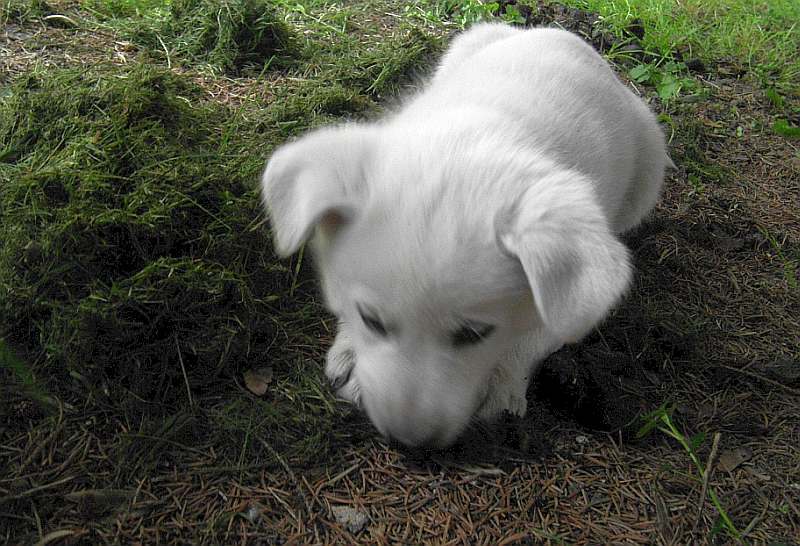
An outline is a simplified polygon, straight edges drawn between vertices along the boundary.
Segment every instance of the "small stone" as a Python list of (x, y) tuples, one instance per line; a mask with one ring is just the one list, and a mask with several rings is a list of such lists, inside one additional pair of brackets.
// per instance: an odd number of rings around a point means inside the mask
[(364, 512), (354, 507), (346, 505), (331, 506), (334, 518), (339, 525), (343, 525), (352, 533), (357, 533), (365, 527), (369, 519), (367, 513)]
[(270, 383), (272, 379), (273, 371), (270, 366), (263, 366), (251, 369), (244, 372), (243, 376), (247, 389), (256, 396), (263, 396), (267, 391)]

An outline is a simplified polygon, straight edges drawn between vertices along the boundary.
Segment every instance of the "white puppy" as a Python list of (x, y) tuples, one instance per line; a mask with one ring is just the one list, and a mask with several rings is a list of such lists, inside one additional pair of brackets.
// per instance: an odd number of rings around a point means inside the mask
[(339, 332), (327, 358), (326, 373), (340, 395), (363, 407), (380, 432), (410, 445), (447, 446), (475, 418), (492, 420), (505, 410), (521, 415), (526, 411), (526, 388), (540, 361), (564, 344), (577, 341), (602, 320), (624, 293), (632, 276), (628, 252), (616, 235), (637, 225), (657, 202), (668, 157), (660, 127), (644, 103), (617, 79), (605, 61), (579, 37), (557, 29), (520, 30), (497, 24), (481, 24), (455, 38), (428, 86), (386, 119), (376, 123), (350, 124), (318, 130), (275, 150), (263, 175), (263, 197), (271, 219), (278, 254), (291, 255), (311, 236), (327, 306), (339, 319)]

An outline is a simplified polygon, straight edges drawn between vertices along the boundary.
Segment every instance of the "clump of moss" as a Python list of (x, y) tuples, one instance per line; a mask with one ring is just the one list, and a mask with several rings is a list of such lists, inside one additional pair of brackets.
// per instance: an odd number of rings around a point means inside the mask
[(230, 137), (240, 131), (234, 113), (220, 105), (204, 105), (197, 90), (170, 72), (138, 67), (123, 75), (91, 71), (66, 70), (30, 75), (16, 82), (0, 104), (0, 222), (4, 232), (0, 242), (0, 337), (37, 354), (44, 354), (56, 373), (59, 369), (90, 378), (112, 376), (144, 396), (161, 395), (182, 378), (184, 369), (193, 384), (209, 381), (228, 363), (260, 352), (274, 337), (275, 319), (265, 310), (289, 282), (289, 275), (274, 259), (264, 230), (255, 228), (261, 214), (254, 184), (263, 160), (256, 154), (242, 152), (247, 145)]
[(290, 28), (280, 17), (274, 4), (266, 0), (228, 0), (222, 3), (209, 0), (176, 0), (171, 3), (169, 11), (154, 28), (140, 28), (133, 37), (157, 52), (167, 47), (183, 58), (203, 62), (227, 73), (238, 73), (248, 67), (254, 67), (260, 70), (268, 63), (271, 67), (287, 66), (300, 55), (299, 41)]

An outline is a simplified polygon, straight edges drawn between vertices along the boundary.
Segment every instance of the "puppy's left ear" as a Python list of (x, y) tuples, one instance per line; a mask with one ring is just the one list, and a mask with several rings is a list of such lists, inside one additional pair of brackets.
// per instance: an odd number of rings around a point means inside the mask
[(369, 160), (374, 143), (371, 138), (373, 132), (368, 126), (354, 125), (344, 125), (315, 131), (293, 142), (283, 145), (273, 153), (262, 176), (262, 198), (270, 216), (276, 251), (280, 256), (285, 257), (297, 251), (302, 243), (310, 237), (315, 228), (319, 227), (331, 234), (343, 224), (353, 219), (362, 200), (366, 180), (364, 169)]
[(609, 229), (608, 222), (588, 179), (577, 173), (567, 171), (544, 177), (527, 188), (519, 200), (510, 210), (498, 215), (495, 222), (498, 241), (502, 248), (520, 261), (533, 294), (535, 305), (546, 327), (567, 342), (578, 341), (603, 319), (627, 289), (631, 278), (631, 268), (628, 250)]

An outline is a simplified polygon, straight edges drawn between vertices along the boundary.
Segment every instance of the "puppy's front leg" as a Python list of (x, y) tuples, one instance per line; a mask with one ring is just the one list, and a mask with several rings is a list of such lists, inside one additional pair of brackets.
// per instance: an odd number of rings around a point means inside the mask
[(356, 357), (349, 334), (345, 323), (339, 322), (337, 335), (327, 354), (325, 369), (325, 373), (334, 390), (338, 396), (353, 403), (358, 407), (360, 404), (360, 388), (352, 373), (356, 361)]
[(506, 411), (513, 415), (521, 417), (525, 415), (527, 408), (526, 392), (532, 370), (528, 370), (529, 366), (520, 366), (518, 362), (503, 362), (495, 371), (489, 381), (489, 391), (485, 400), (478, 411), (477, 417), (488, 422), (497, 421)]
[(490, 379), (488, 395), (476, 415), (481, 419), (490, 422), (498, 420), (504, 412), (521, 417), (525, 415), (527, 408), (526, 392), (531, 379), (537, 372), (546, 357), (558, 350), (563, 344), (558, 340), (548, 339), (543, 336), (533, 336), (523, 341), (500, 362)]

